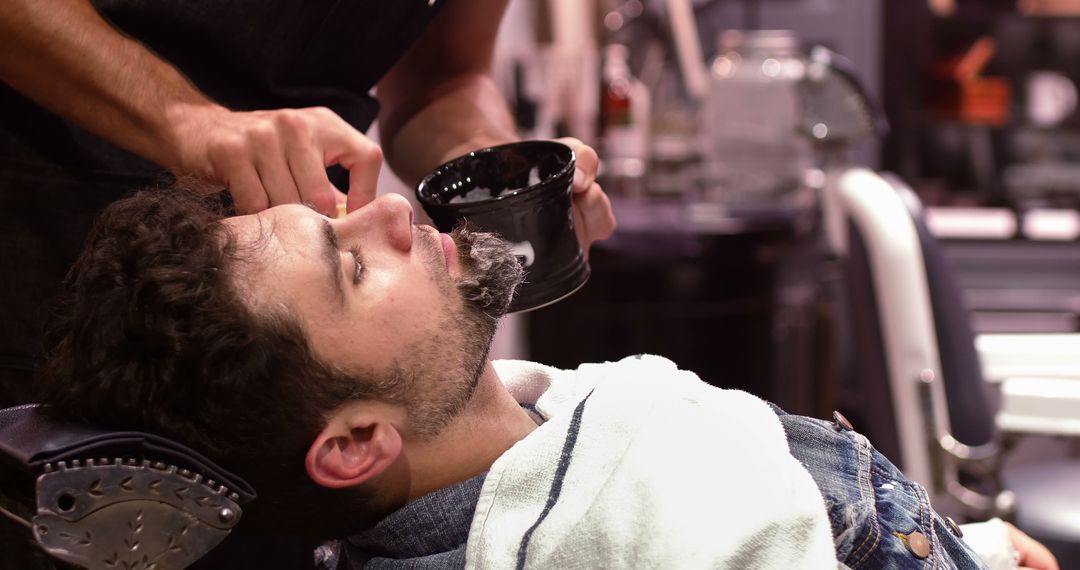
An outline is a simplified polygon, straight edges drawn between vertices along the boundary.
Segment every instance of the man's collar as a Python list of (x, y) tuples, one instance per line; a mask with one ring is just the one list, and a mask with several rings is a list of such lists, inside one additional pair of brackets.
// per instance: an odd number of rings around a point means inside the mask
[(428, 494), (408, 503), (388, 516), (374, 527), (350, 537), (343, 544), (351, 568), (367, 567), (390, 568), (407, 565), (411, 568), (446, 568), (463, 567), (465, 548), (473, 514), (487, 473), (483, 473), (472, 478)]

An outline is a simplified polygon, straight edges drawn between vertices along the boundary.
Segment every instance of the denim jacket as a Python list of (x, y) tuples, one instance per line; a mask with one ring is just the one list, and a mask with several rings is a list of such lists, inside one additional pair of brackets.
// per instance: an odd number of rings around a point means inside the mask
[(832, 422), (788, 414), (774, 407), (785, 430), (792, 455), (804, 465), (816, 482), (825, 501), (832, 528), (838, 561), (849, 568), (902, 569), (912, 568), (981, 569), (986, 567), (970, 547), (951, 531), (949, 525), (932, 508), (926, 490), (920, 485), (907, 479), (891, 462), (872, 447), (865, 436)]

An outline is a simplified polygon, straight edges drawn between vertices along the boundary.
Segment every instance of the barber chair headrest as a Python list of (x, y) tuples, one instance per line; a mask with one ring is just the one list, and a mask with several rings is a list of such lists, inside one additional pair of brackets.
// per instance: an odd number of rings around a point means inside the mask
[[(255, 491), (244, 481), (186, 446), (156, 435), (134, 431), (111, 431), (79, 424), (56, 421), (42, 413), (35, 404), (0, 410), (0, 460), (35, 479), (36, 512), (30, 520), (18, 520), (31, 528), (36, 541), (53, 557), (87, 568), (183, 568), (205, 554), (224, 539), (241, 519), (242, 506), (255, 498)], [(12, 517), (11, 509), (2, 513)]]

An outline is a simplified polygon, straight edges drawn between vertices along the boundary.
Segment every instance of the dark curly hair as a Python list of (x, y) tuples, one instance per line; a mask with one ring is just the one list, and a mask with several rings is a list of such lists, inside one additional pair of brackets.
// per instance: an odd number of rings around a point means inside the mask
[(150, 431), (181, 441), (239, 474), (255, 487), (260, 497), (245, 510), (245, 525), (321, 537), (339, 536), (374, 522), (379, 513), (370, 512), (371, 498), (358, 490), (330, 490), (314, 484), (304, 470), (304, 455), (323, 424), (325, 414), (352, 397), (378, 397), (367, 384), (317, 359), (298, 321), (289, 314), (255, 313), (243, 303), (229, 276), (231, 267), (244, 261), (245, 252), (221, 221), (227, 213), (219, 196), (204, 196), (177, 187), (163, 190), (145, 190), (110, 206), (101, 216), (66, 280), (63, 292), (46, 329), (44, 357), (36, 384), (40, 401), (56, 416), (112, 427)]

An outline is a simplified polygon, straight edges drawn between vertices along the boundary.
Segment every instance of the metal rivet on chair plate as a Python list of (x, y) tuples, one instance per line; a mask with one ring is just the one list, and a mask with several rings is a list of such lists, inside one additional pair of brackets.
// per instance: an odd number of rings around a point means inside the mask
[(956, 537), (961, 538), (963, 537), (963, 532), (962, 530), (952, 517), (946, 516), (945, 521), (950, 530)]
[(853, 427), (846, 417), (838, 411), (834, 411), (832, 417), (837, 426), (847, 431), (853, 431)]
[(930, 553), (930, 545), (926, 536), (920, 532), (916, 531), (906, 535), (904, 541), (905, 545), (908, 549), (916, 558), (923, 559), (927, 558)]

